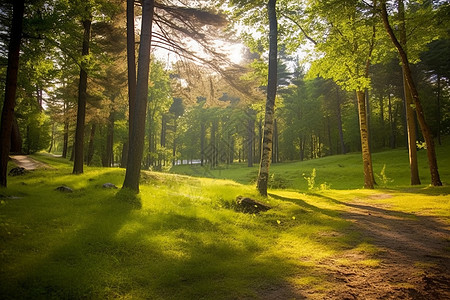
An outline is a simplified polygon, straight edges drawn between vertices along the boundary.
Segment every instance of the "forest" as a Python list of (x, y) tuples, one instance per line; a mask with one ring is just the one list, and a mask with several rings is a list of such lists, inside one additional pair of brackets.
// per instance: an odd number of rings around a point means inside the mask
[(45, 298), (230, 299), (378, 299), (382, 297), (413, 299), (443, 299), (450, 296), (449, 276), (450, 166), (450, 4), (443, 0), (372, 0), (266, 0), (126, 0), (7, 0), (0, 3), (0, 142), (0, 260), (5, 267), (0, 273), (0, 293), (11, 299)]

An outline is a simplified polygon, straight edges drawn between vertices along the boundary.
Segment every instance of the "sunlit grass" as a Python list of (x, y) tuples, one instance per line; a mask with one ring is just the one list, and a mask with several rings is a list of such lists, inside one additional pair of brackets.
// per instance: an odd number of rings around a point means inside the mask
[[(353, 201), (374, 202), (386, 205), (387, 209), (445, 217), (449, 216), (449, 186), (433, 189), (425, 187), (372, 190), (289, 190), (271, 189), (267, 199), (258, 196), (254, 186), (238, 184), (234, 181), (149, 172), (142, 172), (141, 194), (119, 189), (104, 189), (101, 184), (109, 182), (120, 187), (124, 176), (124, 169), (85, 168), (85, 174), (72, 176), (70, 163), (66, 160), (37, 156), (55, 168), (32, 171), (23, 176), (9, 177), (9, 188), (1, 189), (0, 220), (0, 294), (8, 298), (62, 298), (213, 299), (264, 298), (264, 290), (293, 285), (299, 290), (306, 287), (324, 291), (328, 285), (325, 270), (320, 267), (323, 261), (352, 252), (362, 256), (357, 262), (340, 258), (341, 263), (350, 265), (355, 263), (368, 267), (377, 267), (380, 261), (373, 257), (379, 250), (369, 241), (363, 238), (341, 214), (350, 208), (345, 204)], [(234, 200), (239, 195), (251, 197), (265, 202), (273, 208), (266, 212), (253, 215), (234, 211)], [(74, 189), (74, 193), (61, 193), (54, 189), (61, 185), (66, 185)]]
[[(304, 191), (308, 189), (307, 182), (304, 177), (310, 176), (312, 170), (316, 168), (315, 189), (320, 189), (320, 185), (326, 185), (333, 189), (359, 189), (364, 187), (362, 160), (360, 153), (350, 153), (343, 155), (338, 155), (299, 162), (274, 163), (270, 167), (272, 179), (269, 183), (273, 188), (286, 188)], [(410, 183), (410, 174), (408, 152), (406, 148), (391, 150), (372, 154), (374, 176), (377, 183), (377, 188), (408, 187)], [(202, 167), (198, 165), (185, 165), (172, 167), (171, 172), (193, 176), (229, 179), (245, 184), (249, 184), (255, 182), (258, 172), (258, 163), (251, 168), (247, 167), (247, 163), (234, 163), (230, 165), (222, 165), (215, 169), (211, 169), (207, 166)], [(447, 138), (442, 146), (436, 145), (437, 158), (441, 179), (444, 183), (450, 184), (450, 142)], [(422, 150), (418, 152), (419, 172), (423, 188), (430, 184), (430, 174), (427, 161), (426, 151)], [(384, 176), (380, 176), (384, 167)]]

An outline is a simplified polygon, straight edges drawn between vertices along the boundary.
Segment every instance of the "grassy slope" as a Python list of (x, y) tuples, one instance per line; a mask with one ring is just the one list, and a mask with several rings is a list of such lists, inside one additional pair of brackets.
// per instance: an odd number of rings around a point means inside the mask
[[(338, 216), (340, 212), (349, 209), (341, 203), (357, 197), (366, 201), (382, 201), (396, 209), (408, 212), (417, 212), (449, 218), (449, 186), (435, 189), (421, 187), (379, 191), (353, 190), (349, 191), (329, 190), (305, 194), (297, 191), (272, 190), (268, 202), (275, 208), (259, 215), (242, 214), (231, 209), (233, 199), (238, 195), (257, 197), (254, 187), (225, 180), (198, 178), (169, 174), (146, 172), (139, 197), (123, 191), (102, 189), (101, 185), (108, 181), (120, 186), (125, 170), (113, 169), (86, 168), (84, 175), (70, 175), (71, 165), (65, 160), (39, 156), (39, 160), (48, 161), (55, 169), (35, 171), (23, 176), (9, 178), (9, 188), (0, 190), (0, 294), (5, 298), (100, 298), (175, 299), (220, 299), (257, 298), (267, 294), (275, 287), (283, 287), (286, 293), (290, 285), (326, 290), (329, 284), (322, 269), (317, 267), (320, 260), (347, 251), (373, 251), (370, 242), (349, 228), (350, 224)], [(318, 171), (317, 182), (326, 165), (343, 164), (328, 158), (314, 165)], [(62, 183), (75, 189), (75, 193), (65, 194), (53, 190)], [(393, 194), (393, 199), (372, 200), (367, 196), (386, 192)], [(294, 162), (291, 169), (286, 166), (286, 172), (295, 172)], [(349, 161), (344, 164), (345, 168), (352, 168)]]
[[(273, 177), (272, 183), (273, 187), (305, 190), (309, 187), (304, 177), (309, 177), (313, 169), (316, 168), (316, 188), (325, 183), (333, 189), (356, 189), (364, 187), (361, 153), (350, 153), (345, 155), (332, 156), (319, 159), (297, 162), (272, 164), (270, 170)], [(397, 149), (388, 151), (376, 153), (372, 155), (374, 170), (379, 187), (406, 187), (410, 184), (408, 157), (407, 149)], [(171, 172), (181, 174), (214, 178), (231, 179), (243, 184), (248, 184), (256, 180), (258, 169), (257, 165), (250, 169), (244, 164), (236, 163), (230, 166), (223, 166), (218, 169), (214, 170), (196, 165), (192, 166), (186, 165), (173, 167)], [(437, 146), (437, 157), (442, 181), (450, 184), (450, 147), (450, 141), (447, 140), (443, 146)], [(419, 173), (422, 183), (427, 186), (430, 182), (430, 178), (426, 155), (426, 151), (422, 150), (418, 152), (419, 162)], [(378, 178), (385, 165), (386, 182)]]

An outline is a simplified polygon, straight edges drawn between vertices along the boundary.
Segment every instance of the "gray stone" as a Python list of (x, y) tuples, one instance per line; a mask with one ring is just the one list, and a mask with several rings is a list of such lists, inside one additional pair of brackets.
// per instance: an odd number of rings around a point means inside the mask
[(63, 185), (58, 187), (55, 190), (66, 193), (72, 193), (73, 191), (74, 190), (69, 187)]
[(25, 168), (21, 167), (16, 167), (12, 169), (11, 169), (9, 173), (9, 176), (15, 176), (24, 175), (26, 172)]
[(239, 196), (236, 199), (236, 206), (237, 210), (247, 213), (258, 213), (262, 211), (266, 211), (270, 209), (271, 209), (271, 207), (256, 200), (247, 197)]
[(106, 183), (102, 185), (103, 188), (110, 189), (117, 189), (119, 188), (115, 185), (111, 183)]

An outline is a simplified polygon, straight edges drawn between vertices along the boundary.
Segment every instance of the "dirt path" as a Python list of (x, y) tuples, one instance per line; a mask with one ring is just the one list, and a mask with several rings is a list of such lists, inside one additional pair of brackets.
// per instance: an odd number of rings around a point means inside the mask
[(26, 155), (11, 155), (10, 157), (11, 159), (17, 166), (25, 168), (27, 170), (34, 170), (40, 168), (45, 168), (49, 167), (49, 166), (43, 163), (37, 161), (33, 159)]
[[(336, 257), (323, 262), (323, 267), (330, 276), (328, 280), (335, 283), (335, 287), (319, 298), (324, 299), (450, 299), (450, 226), (438, 218), (392, 211), (380, 204), (368, 204), (358, 200), (346, 204), (350, 209), (341, 216), (353, 223), (352, 228), (362, 233), (364, 238), (381, 250), (374, 253), (357, 252), (350, 250), (341, 257)], [(379, 262), (375, 267), (362, 263), (368, 259), (376, 260)], [(338, 263), (344, 260), (355, 262), (353, 265)]]

